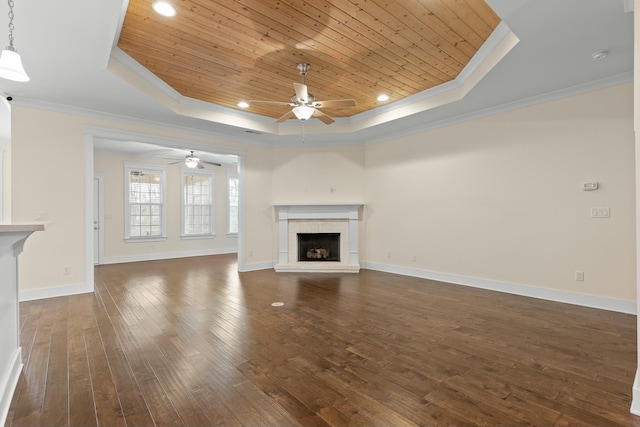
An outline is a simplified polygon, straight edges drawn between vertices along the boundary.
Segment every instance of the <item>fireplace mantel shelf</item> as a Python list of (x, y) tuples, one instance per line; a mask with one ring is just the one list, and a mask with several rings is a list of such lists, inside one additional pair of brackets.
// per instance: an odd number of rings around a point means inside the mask
[[(279, 252), (278, 263), (274, 266), (277, 272), (291, 271), (304, 272), (359, 272), (359, 244), (358, 229), (359, 209), (365, 205), (361, 203), (339, 203), (337, 204), (274, 204), (279, 225)], [(334, 262), (308, 262), (298, 260), (297, 240), (296, 235), (300, 232), (307, 232), (306, 227), (310, 227), (315, 232), (325, 232), (340, 233), (341, 239), (341, 260)]]

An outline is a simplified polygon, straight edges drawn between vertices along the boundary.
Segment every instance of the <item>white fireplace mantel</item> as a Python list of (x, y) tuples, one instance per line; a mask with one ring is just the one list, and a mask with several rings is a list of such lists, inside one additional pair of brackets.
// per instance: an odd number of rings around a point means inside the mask
[[(274, 266), (277, 272), (289, 271), (306, 272), (359, 272), (359, 241), (358, 226), (359, 211), (363, 203), (347, 203), (345, 204), (315, 204), (311, 205), (295, 204), (275, 204), (279, 227), (279, 248), (278, 263)], [(321, 229), (325, 231), (338, 232), (341, 236), (341, 260), (337, 262), (306, 262), (297, 260), (297, 247), (293, 247), (295, 243), (295, 234), (306, 226), (314, 230)]]

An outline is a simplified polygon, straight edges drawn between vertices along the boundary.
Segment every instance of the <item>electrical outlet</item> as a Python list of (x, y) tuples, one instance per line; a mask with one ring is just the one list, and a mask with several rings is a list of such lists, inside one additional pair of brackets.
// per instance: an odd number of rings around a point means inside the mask
[(387, 251), (387, 258), (390, 259), (391, 257), (391, 251)]
[(609, 207), (593, 207), (590, 209), (591, 217), (592, 218), (610, 218), (611, 215), (611, 211)]
[(584, 271), (580, 271), (578, 269), (575, 273), (575, 280), (578, 281), (584, 281)]
[(64, 266), (63, 269), (63, 275), (70, 275), (71, 273), (71, 271), (70, 266)]
[(415, 262), (416, 262), (417, 258), (416, 254), (413, 254), (412, 257), (412, 261)]

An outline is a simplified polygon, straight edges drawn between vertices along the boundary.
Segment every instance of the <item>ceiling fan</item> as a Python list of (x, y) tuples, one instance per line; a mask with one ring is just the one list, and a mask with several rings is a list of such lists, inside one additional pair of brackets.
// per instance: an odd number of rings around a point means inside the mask
[(289, 119), (296, 118), (302, 121), (306, 121), (310, 118), (316, 118), (328, 125), (334, 122), (334, 119), (320, 111), (319, 108), (351, 107), (356, 106), (356, 101), (352, 99), (346, 99), (323, 101), (316, 101), (313, 95), (309, 93), (305, 81), (305, 77), (311, 66), (305, 63), (299, 63), (296, 67), (302, 77), (302, 84), (298, 83), (293, 83), (295, 93), (291, 98), (291, 102), (285, 102), (252, 100), (247, 102), (250, 104), (286, 105), (294, 108), (276, 120), (277, 123), (281, 123)]
[(186, 155), (184, 160), (178, 161), (177, 162), (169, 163), (170, 165), (184, 162), (185, 166), (192, 169), (195, 168), (204, 169), (203, 163), (216, 166), (221, 166), (221, 163), (216, 163), (207, 161), (201, 159), (195, 155), (193, 150), (190, 150), (190, 153)]

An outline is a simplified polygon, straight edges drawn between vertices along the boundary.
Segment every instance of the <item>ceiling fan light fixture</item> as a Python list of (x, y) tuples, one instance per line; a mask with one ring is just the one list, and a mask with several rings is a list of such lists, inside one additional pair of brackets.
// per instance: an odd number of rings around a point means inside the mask
[(190, 156), (185, 159), (185, 163), (186, 167), (193, 169), (197, 167), (199, 163), (199, 158), (194, 156)]
[(299, 120), (304, 121), (308, 120), (313, 114), (314, 112), (314, 108), (307, 106), (304, 105), (300, 106), (294, 107), (292, 111)]
[(177, 12), (174, 6), (170, 3), (166, 1), (156, 1), (151, 5), (155, 12), (163, 16), (170, 17), (176, 16)]
[(9, 45), (4, 49), (0, 55), (0, 77), (11, 80), (21, 82), (25, 82), (30, 80), (23, 67), (21, 58), (17, 51), (13, 45), (13, 31), (14, 27), (13, 22), (14, 15), (13, 10), (14, 3), (13, 0), (8, 0), (9, 10)]

